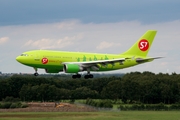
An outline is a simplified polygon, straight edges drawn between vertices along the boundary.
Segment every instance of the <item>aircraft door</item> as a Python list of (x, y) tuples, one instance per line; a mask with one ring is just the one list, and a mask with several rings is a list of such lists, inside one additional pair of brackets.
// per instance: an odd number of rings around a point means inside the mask
[(40, 56), (38, 52), (36, 52), (34, 58), (35, 61), (40, 61)]

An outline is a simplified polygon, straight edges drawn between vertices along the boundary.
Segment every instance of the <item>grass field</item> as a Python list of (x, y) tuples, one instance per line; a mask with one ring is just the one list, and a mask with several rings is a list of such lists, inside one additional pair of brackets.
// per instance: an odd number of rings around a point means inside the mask
[(1, 112), (0, 115), (0, 120), (22, 120), (180, 120), (180, 111), (122, 111), (118, 112), (13, 112)]

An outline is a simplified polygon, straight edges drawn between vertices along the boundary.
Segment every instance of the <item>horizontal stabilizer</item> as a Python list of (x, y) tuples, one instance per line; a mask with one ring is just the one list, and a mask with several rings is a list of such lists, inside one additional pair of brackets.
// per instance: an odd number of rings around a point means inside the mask
[(138, 63), (149, 62), (154, 60), (155, 59), (159, 59), (164, 57), (152, 57), (150, 58), (144, 58), (146, 59), (140, 58), (136, 58), (136, 62)]

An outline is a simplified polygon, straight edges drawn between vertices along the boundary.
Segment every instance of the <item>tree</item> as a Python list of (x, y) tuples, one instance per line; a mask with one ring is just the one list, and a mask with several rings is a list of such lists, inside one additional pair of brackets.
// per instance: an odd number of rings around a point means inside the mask
[(122, 91), (122, 82), (119, 80), (115, 80), (110, 82), (107, 84), (108, 85), (104, 87), (101, 93), (102, 98), (115, 100), (120, 99), (121, 99), (122, 93), (121, 95)]
[(76, 90), (73, 90), (72, 94), (72, 98), (77, 99), (83, 99), (92, 98), (96, 98), (98, 94), (97, 91), (89, 89), (90, 88), (84, 87), (79, 87), (81, 88), (77, 88)]

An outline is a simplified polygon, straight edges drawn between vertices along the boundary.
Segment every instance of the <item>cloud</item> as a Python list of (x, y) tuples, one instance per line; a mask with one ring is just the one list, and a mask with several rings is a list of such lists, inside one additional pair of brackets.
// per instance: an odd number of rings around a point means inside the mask
[(168, 64), (168, 62), (163, 62), (159, 65), (163, 66), (167, 66)]
[(70, 20), (58, 23), (56, 26), (59, 28), (57, 29), (66, 29), (71, 30), (75, 28), (75, 26), (76, 28), (79, 23), (80, 25), (80, 21), (75, 19), (76, 20)]
[(120, 43), (116, 43), (103, 41), (104, 42), (102, 42), (95, 48), (99, 49), (99, 50), (108, 48), (113, 47), (120, 46)]
[(27, 46), (30, 47), (30, 46), (33, 47), (40, 49), (41, 49), (45, 48), (50, 47), (53, 42), (51, 42), (55, 40), (47, 39), (42, 38), (44, 39), (36, 40), (37, 41), (30, 40), (27, 42), (26, 42), (24, 46), (27, 47)]
[[(117, 54), (122, 53), (130, 48), (146, 31), (150, 29), (154, 29), (158, 31), (148, 56), (153, 57), (163, 56), (164, 58), (156, 60), (152, 62), (132, 67), (126, 69), (122, 69), (117, 72), (124, 72), (124, 73), (132, 71), (151, 71), (156, 73), (161, 72), (167, 72), (167, 68), (169, 73), (173, 72), (180, 73), (180, 57), (179, 53), (180, 35), (180, 20), (176, 20), (169, 22), (164, 22), (153, 24), (144, 24), (141, 22), (136, 20), (134, 21), (123, 21), (107, 23), (84, 23), (78, 20), (74, 20), (70, 21), (66, 21), (54, 23), (44, 24), (23, 25), (15, 26), (0, 26), (0, 30), (1, 36), (9, 36), (0, 38), (1, 44), (0, 51), (1, 57), (1, 63), (0, 65), (4, 73), (5, 72), (34, 72), (32, 69), (19, 64), (15, 61), (15, 57), (22, 53), (22, 52), (27, 51), (34, 49), (50, 49), (62, 51), (77, 51), (81, 52), (104, 53)], [(7, 43), (9, 44), (4, 44), (1, 42), (5, 40), (3, 39), (6, 38), (6, 43), (10, 37), (14, 39)], [(43, 69), (40, 73), (44, 73)], [(9, 66), (6, 65), (7, 61)]]
[(80, 33), (79, 35), (73, 36), (71, 37), (67, 36), (61, 39), (56, 39), (58, 40), (52, 39), (48, 39), (44, 38), (39, 40), (30, 40), (26, 42), (23, 46), (24, 47), (28, 47), (26, 46), (31, 47), (38, 49), (48, 49), (63, 48), (71, 45), (76, 41), (82, 39), (82, 35)]
[(3, 37), (1, 38), (0, 39), (0, 45), (3, 44), (9, 40), (9, 38), (7, 37)]

